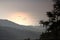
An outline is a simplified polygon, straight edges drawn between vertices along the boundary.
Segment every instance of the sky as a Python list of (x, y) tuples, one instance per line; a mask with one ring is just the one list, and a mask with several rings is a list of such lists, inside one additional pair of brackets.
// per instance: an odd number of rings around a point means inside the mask
[(31, 25), (38, 26), (39, 25), (39, 21), (42, 20), (47, 20), (46, 13), (47, 11), (51, 11), (53, 9), (52, 4), (53, 4), (52, 0), (0, 0), (0, 19), (7, 19), (14, 22), (19, 24), (22, 25)]

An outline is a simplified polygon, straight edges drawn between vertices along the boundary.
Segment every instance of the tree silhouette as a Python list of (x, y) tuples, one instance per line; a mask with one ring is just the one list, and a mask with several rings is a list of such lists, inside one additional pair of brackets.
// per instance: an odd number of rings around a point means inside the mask
[(60, 0), (53, 0), (54, 2), (53, 8), (54, 8), (52, 12), (47, 12), (46, 14), (49, 19), (47, 19), (49, 20), (44, 22), (42, 19), (40, 22), (40, 24), (43, 24), (43, 27), (50, 27), (46, 29), (46, 32), (41, 34), (40, 40), (60, 40), (59, 36), (60, 38), (60, 18), (59, 20), (60, 16)]

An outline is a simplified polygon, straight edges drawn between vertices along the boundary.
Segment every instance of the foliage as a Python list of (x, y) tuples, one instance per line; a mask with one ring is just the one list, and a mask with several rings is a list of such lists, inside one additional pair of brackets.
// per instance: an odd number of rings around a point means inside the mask
[[(42, 23), (44, 27), (49, 27), (48, 26), (50, 27), (46, 29), (47, 31), (46, 32), (41, 34), (40, 40), (58, 40), (59, 39), (60, 40), (59, 36), (60, 38), (60, 18), (59, 20), (60, 16), (60, 0), (53, 0), (54, 2), (53, 8), (54, 6), (54, 8), (52, 12), (47, 12), (47, 14), (46, 14), (49, 19), (49, 20), (44, 22), (43, 20), (40, 21), (41, 25)], [(45, 25), (46, 26), (44, 26), (44, 25)], [(53, 34), (53, 35), (52, 36), (52, 34)]]

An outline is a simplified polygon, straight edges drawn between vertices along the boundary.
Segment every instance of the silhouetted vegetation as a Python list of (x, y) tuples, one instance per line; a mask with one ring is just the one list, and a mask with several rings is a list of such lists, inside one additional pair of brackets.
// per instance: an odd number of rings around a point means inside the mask
[(42, 24), (44, 25), (42, 26), (47, 28), (45, 33), (42, 33), (40, 39), (41, 40), (60, 40), (60, 18), (59, 20), (60, 16), (60, 0), (53, 0), (54, 2), (53, 8), (54, 8), (52, 12), (47, 12), (47, 14), (46, 14), (49, 19), (50, 20), (45, 21), (41, 20), (40, 23)]
[(43, 24), (43, 27), (46, 27), (46, 31), (45, 32), (41, 34), (39, 39), (35, 39), (38, 40), (60, 40), (60, 18), (59, 20), (60, 16), (60, 0), (53, 0), (54, 4), (53, 5), (53, 9), (50, 13), (50, 11), (46, 13), (46, 14), (49, 19), (46, 21), (41, 20), (39, 24)]

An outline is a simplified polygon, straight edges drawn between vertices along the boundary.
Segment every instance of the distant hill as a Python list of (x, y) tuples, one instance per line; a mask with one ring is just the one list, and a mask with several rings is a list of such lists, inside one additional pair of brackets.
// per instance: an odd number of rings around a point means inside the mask
[[(19, 25), (17, 24), (8, 20), (4, 20), (0, 19), (0, 40), (22, 40), (26, 38), (36, 39), (37, 38), (38, 39), (40, 35), (40, 33), (35, 31), (27, 30), (29, 29), (25, 27), (27, 26)], [(30, 29), (31, 29), (31, 28), (30, 27)]]
[(21, 30), (23, 26), (24, 27), (23, 25), (20, 25), (8, 20), (6, 20), (0, 19), (0, 26), (1, 26), (5, 27), (4, 26), (8, 27), (12, 27), (16, 28), (21, 27)]
[(23, 30), (29, 30), (39, 32), (44, 31), (43, 28), (44, 27), (36, 26), (26, 26), (17, 24), (11, 21), (7, 20), (0, 19), (0, 26), (6, 27), (10, 27)]

